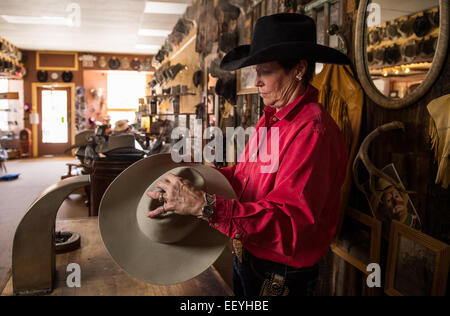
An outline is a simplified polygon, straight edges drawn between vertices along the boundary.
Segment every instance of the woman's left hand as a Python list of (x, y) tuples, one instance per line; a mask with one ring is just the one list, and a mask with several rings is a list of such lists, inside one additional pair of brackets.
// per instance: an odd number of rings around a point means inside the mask
[[(167, 174), (164, 179), (156, 183), (156, 187), (163, 191), (164, 205), (157, 208), (147, 213), (147, 217), (151, 218), (159, 215), (167, 211), (172, 211), (181, 215), (185, 215), (202, 216), (202, 208), (205, 204), (204, 191), (197, 188), (188, 180), (171, 174)], [(158, 191), (147, 191), (147, 195), (151, 198), (158, 200), (162, 192)]]

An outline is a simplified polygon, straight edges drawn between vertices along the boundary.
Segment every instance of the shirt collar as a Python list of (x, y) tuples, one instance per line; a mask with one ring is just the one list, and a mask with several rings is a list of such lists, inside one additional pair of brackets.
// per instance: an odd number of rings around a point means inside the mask
[(284, 119), (291, 111), (299, 106), (312, 102), (317, 102), (318, 98), (318, 90), (314, 87), (312, 85), (308, 85), (305, 93), (295, 100), (287, 105), (277, 112), (275, 108), (268, 106), (267, 105), (264, 109), (265, 116), (270, 118), (275, 115), (279, 121), (280, 120)]

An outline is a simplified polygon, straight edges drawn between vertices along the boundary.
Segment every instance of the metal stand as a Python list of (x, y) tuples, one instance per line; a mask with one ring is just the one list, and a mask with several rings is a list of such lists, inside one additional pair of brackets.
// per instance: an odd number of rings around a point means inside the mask
[(48, 293), (53, 290), (55, 267), (55, 226), (56, 216), (59, 209), (65, 198), (75, 190), (90, 184), (90, 179), (89, 175), (81, 175), (62, 180), (43, 191), (31, 205), (18, 226), (15, 233), (13, 245), (12, 258), (12, 269), (13, 287), (14, 295), (35, 295)]

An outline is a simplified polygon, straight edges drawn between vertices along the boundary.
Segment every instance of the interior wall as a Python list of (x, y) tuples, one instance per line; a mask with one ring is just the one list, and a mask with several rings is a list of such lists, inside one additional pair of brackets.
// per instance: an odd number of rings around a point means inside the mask
[[(28, 103), (31, 107), (32, 103), (32, 83), (38, 83), (37, 74), (38, 72), (36, 62), (36, 51), (23, 51), (23, 53), (27, 55), (25, 65), (27, 69), (27, 75), (23, 77), (24, 85), (24, 103)], [(75, 86), (83, 86), (82, 69), (80, 66), (78, 71), (72, 71), (73, 75), (73, 79), (72, 82), (75, 83)], [(49, 75), (48, 83), (58, 82), (62, 83), (61, 75), (62, 71), (56, 71), (59, 75), (58, 79), (54, 81), (50, 79), (50, 75), (53, 71), (48, 69), (48, 77)], [(26, 112), (24, 115), (25, 125), (26, 128), (32, 129), (32, 127), (29, 120), (30, 112)]]
[[(142, 63), (148, 58), (151, 59), (151, 55), (122, 54), (106, 53), (90, 53), (78, 52), (76, 56), (80, 57), (86, 54), (92, 55), (97, 58), (92, 67), (84, 67), (82, 61), (78, 61), (78, 70), (71, 70), (73, 77), (71, 82), (75, 84), (75, 87), (85, 87), (86, 89), (86, 97), (91, 107), (86, 110), (86, 121), (88, 122), (90, 118), (97, 121), (101, 121), (106, 111), (106, 103), (102, 108), (98, 103), (93, 101), (92, 97), (89, 92), (90, 88), (104, 88), (106, 94), (106, 75), (93, 75), (92, 70), (96, 70), (100, 74), (106, 71), (113, 71), (107, 64), (105, 68), (100, 67), (98, 63), (101, 56), (105, 57), (107, 61), (114, 57), (118, 58), (121, 61), (124, 57), (128, 58), (129, 62), (136, 58)], [(22, 51), (26, 56), (25, 66), (27, 69), (27, 74), (23, 79), (23, 102), (32, 106), (32, 84), (39, 82), (37, 78), (37, 63), (36, 59), (37, 51)], [(48, 83), (63, 83), (61, 75), (64, 70), (54, 70), (48, 69)], [(30, 123), (30, 112), (24, 112), (24, 126), (32, 131), (32, 126)], [(50, 64), (54, 62), (56, 66), (59, 62), (57, 53), (51, 60), (47, 60)], [(57, 80), (52, 80), (50, 76), (52, 72), (56, 72), (59, 76)], [(153, 68), (151, 68), (147, 77), (147, 82), (151, 81)], [(126, 69), (122, 66), (116, 70), (124, 70), (135, 71), (130, 68)], [(87, 80), (88, 86), (85, 86), (85, 79)], [(89, 74), (84, 75), (85, 71)], [(135, 106), (138, 107), (138, 101)]]
[[(91, 117), (96, 121), (101, 121), (106, 112), (107, 88), (107, 72), (100, 70), (84, 70), (83, 73), (83, 85), (85, 89), (86, 107), (87, 107), (86, 114), (86, 118), (88, 121)], [(95, 97), (91, 91), (92, 90), (98, 91), (99, 89), (103, 89), (103, 97), (101, 98)]]
[[(360, 137), (360, 143), (374, 129), (384, 124), (394, 121), (404, 122), (406, 128), (406, 132), (394, 131), (383, 134), (372, 142), (369, 153), (371, 161), (380, 169), (390, 163), (394, 164), (407, 190), (413, 191), (410, 197), (420, 217), (422, 225), (422, 232), (450, 245), (450, 188), (445, 189), (434, 183), (437, 171), (437, 167), (431, 147), (428, 131), (431, 118), (427, 110), (427, 105), (434, 99), (450, 93), (450, 59), (447, 53), (447, 58), (438, 78), (430, 90), (418, 101), (405, 108), (397, 110), (384, 109), (373, 101), (366, 94)], [(365, 280), (365, 275), (355, 276), (355, 270), (349, 265), (342, 264), (342, 260), (335, 257), (333, 274), (336, 278), (332, 280), (333, 288), (325, 294), (337, 294), (349, 291), (348, 286), (355, 288), (355, 284)], [(343, 32), (348, 42), (352, 44), (349, 48), (349, 57), (353, 59), (355, 55), (354, 38), (357, 13), (359, 0), (346, 0), (347, 13), (344, 17)], [(354, 185), (349, 204), (364, 213), (371, 214), (366, 198)], [(388, 241), (382, 238), (381, 251), (382, 286), (384, 286), (384, 273), (387, 263)], [(351, 295), (361, 295), (363, 290), (355, 291), (350, 289)], [(355, 283), (346, 281), (355, 279), (360, 280)], [(383, 290), (376, 292), (377, 295), (383, 295)]]
[(446, 190), (435, 184), (437, 168), (431, 146), (428, 130), (431, 117), (426, 106), (433, 100), (439, 97), (450, 93), (450, 59), (447, 54), (447, 59), (439, 77), (431, 89), (419, 100), (405, 109), (397, 110), (389, 110), (382, 108), (366, 97), (366, 128), (362, 131), (366, 134), (379, 126), (392, 121), (400, 121), (405, 124), (406, 132), (393, 132), (382, 135), (371, 144), (371, 160), (379, 167), (383, 167), (393, 161), (407, 189), (417, 193), (410, 195), (422, 222), (423, 232), (448, 244), (450, 243), (450, 196), (450, 188)]
[[(193, 80), (194, 73), (198, 70), (202, 70), (201, 56), (195, 51), (197, 28), (192, 27), (189, 34), (185, 37), (178, 47), (171, 52), (166, 58), (161, 66), (161, 67), (172, 66), (179, 63), (186, 66), (187, 69), (181, 71), (175, 78), (175, 79), (167, 83), (167, 87), (179, 85), (183, 85), (187, 86), (189, 92), (196, 95), (190, 95), (180, 96), (180, 113), (195, 113), (195, 106), (201, 102), (202, 89), (201, 85), (195, 87)], [(160, 103), (160, 110), (172, 112), (172, 106), (170, 100), (167, 99)]]

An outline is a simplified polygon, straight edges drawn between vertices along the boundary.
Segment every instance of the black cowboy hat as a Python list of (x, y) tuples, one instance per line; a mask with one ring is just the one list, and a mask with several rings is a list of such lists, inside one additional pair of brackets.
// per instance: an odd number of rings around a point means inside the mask
[(367, 53), (367, 61), (369, 65), (372, 65), (374, 62), (374, 51), (372, 50), (368, 50)]
[(336, 50), (316, 43), (316, 28), (314, 20), (305, 15), (290, 13), (281, 13), (259, 18), (256, 23), (252, 38), (251, 45), (241, 45), (231, 50), (223, 59), (220, 66), (222, 69), (230, 71), (249, 66), (266, 62), (290, 58), (303, 58), (322, 63), (345, 64), (349, 64), (349, 60), (347, 56)]
[(417, 57), (418, 50), (418, 46), (415, 40), (411, 40), (411, 41), (404, 43), (401, 48), (401, 53), (403, 62), (410, 63)]
[(430, 22), (433, 28), (438, 28), (440, 23), (439, 22), (440, 20), (439, 11), (435, 11), (428, 15)]
[(236, 79), (234, 78), (219, 78), (216, 83), (215, 87), (215, 91), (217, 95), (224, 97), (227, 101), (234, 105), (236, 104)]
[(155, 57), (156, 60), (161, 63), (164, 59), (165, 57), (162, 50), (160, 49), (157, 53)]
[(401, 36), (398, 30), (398, 26), (396, 23), (392, 23), (392, 24), (387, 25), (386, 30), (386, 34), (389, 40), (395, 41), (396, 40)]
[(208, 68), (208, 72), (212, 77), (217, 78), (226, 78), (228, 79), (236, 76), (232, 75), (234, 74), (227, 71), (221, 69), (221, 59), (222, 58), (218, 57), (211, 61), (211, 62)]
[(156, 79), (153, 79), (152, 81), (148, 83), (148, 84), (150, 88), (154, 88), (157, 84), (157, 83)]
[(412, 35), (414, 30), (413, 31), (414, 20), (410, 18), (409, 19), (402, 21), (399, 24), (398, 30), (401, 35), (403, 38), (407, 38), (411, 36)]
[(437, 40), (437, 38), (435, 37), (431, 37), (427, 39), (423, 39), (420, 43), (419, 41), (419, 46), (420, 56), (427, 58), (433, 57), (436, 50)]
[(236, 6), (232, 5), (228, 0), (219, 0), (217, 6), (215, 7), (214, 14), (217, 20), (220, 13), (224, 14), (224, 19), (225, 21), (234, 20), (238, 19), (238, 18), (240, 14), (240, 9)]
[(202, 121), (204, 117), (205, 107), (204, 103), (200, 103), (195, 106), (196, 110), (195, 109), (196, 119), (201, 119)]
[(48, 72), (46, 71), (38, 71), (37, 74), (37, 78), (39, 82), (47, 82), (48, 80)]
[(225, 52), (229, 51), (238, 44), (239, 40), (239, 35), (237, 27), (234, 31), (220, 33), (220, 35), (218, 39), (219, 49), (224, 52)]
[(432, 27), (431, 23), (427, 15), (422, 15), (424, 16), (420, 16), (415, 19), (413, 27), (415, 33), (417, 37), (423, 37), (428, 34)]
[(174, 28), (174, 32), (180, 33), (186, 35), (188, 35), (192, 25), (192, 23), (185, 19), (181, 18), (177, 21), (177, 22)]
[(114, 57), (109, 60), (108, 64), (111, 69), (118, 69), (120, 66), (120, 62), (118, 58)]
[(373, 58), (375, 66), (376, 65), (382, 65), (384, 61), (385, 55), (385, 49), (384, 47), (380, 47), (382, 48), (375, 49), (373, 53)]
[(383, 33), (381, 29), (379, 28), (375, 28), (368, 33), (368, 40), (370, 45), (377, 45), (382, 41)]
[(170, 75), (169, 68), (167, 68), (162, 71), (163, 82), (166, 83), (170, 81), (171, 80)]
[(203, 84), (203, 71), (201, 70), (197, 70), (193, 75), (193, 82), (196, 88), (197, 87), (200, 85), (202, 86)]
[(134, 70), (138, 70), (139, 69), (141, 64), (139, 59), (138, 58), (134, 58), (131, 62), (130, 64), (132, 69)]
[(61, 76), (63, 81), (66, 82), (71, 82), (73, 78), (73, 73), (70, 71), (64, 71)]
[(177, 64), (168, 68), (170, 80), (173, 80), (177, 76), (179, 72), (186, 68), (186, 66), (179, 63)]
[(386, 48), (384, 58), (385, 63), (391, 65), (392, 65), (396, 64), (399, 60), (401, 56), (400, 51), (400, 49), (398, 45), (395, 44), (391, 46)]

